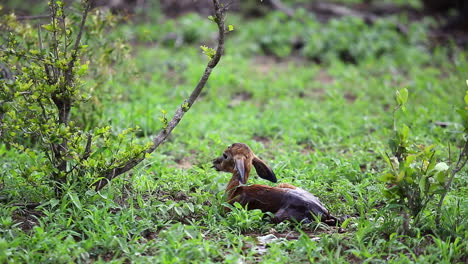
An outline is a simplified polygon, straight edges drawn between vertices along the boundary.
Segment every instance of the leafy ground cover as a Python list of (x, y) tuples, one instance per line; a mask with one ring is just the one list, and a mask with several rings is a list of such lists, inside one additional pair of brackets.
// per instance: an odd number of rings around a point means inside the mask
[[(463, 263), (467, 261), (467, 169), (458, 173), (444, 204), (441, 223), (436, 225), (434, 212), (438, 200), (434, 198), (423, 213), (421, 223), (413, 226), (409, 234), (402, 234), (403, 218), (384, 197), (386, 184), (378, 180), (388, 169), (382, 154), (391, 152), (387, 142), (393, 136), (393, 114), (396, 90), (408, 89), (409, 95), (406, 111), (396, 113), (397, 127), (409, 126), (411, 140), (419, 145), (435, 144), (442, 161), (448, 162), (449, 145), (454, 143), (463, 123), (456, 110), (463, 106), (468, 68), (465, 51), (449, 44), (433, 46), (429, 37), (430, 19), (410, 23), (407, 35), (395, 31), (394, 22), (406, 19), (395, 15), (370, 26), (359, 19), (346, 17), (321, 24), (311, 15), (302, 24), (275, 11), (263, 18), (247, 20), (232, 13), (227, 18), (235, 29), (229, 36), (220, 66), (214, 71), (204, 93), (164, 145), (136, 169), (114, 181), (101, 192), (88, 191), (83, 195), (70, 191), (61, 199), (51, 198), (51, 189), (40, 184), (40, 178), (22, 179), (17, 163), (31, 164), (30, 157), (0, 144), (0, 164), (1, 195), (18, 202), (42, 201), (42, 205), (33, 209), (1, 203), (0, 208), (0, 262), (21, 263), (115, 262), (161, 263), (212, 262), (239, 263), (305, 263), (309, 262), (332, 263), (388, 262), (407, 263)], [(109, 38), (126, 38), (134, 46), (131, 59), (122, 65), (116, 65), (106, 81), (95, 91), (97, 114), (88, 118), (112, 125), (112, 134), (129, 127), (139, 126), (138, 141), (145, 142), (163, 126), (160, 119), (164, 112), (171, 113), (187, 96), (200, 76), (207, 59), (198, 46), (214, 44), (216, 26), (205, 17), (189, 14), (173, 20), (155, 16), (160, 22), (119, 25)], [(271, 224), (267, 214), (235, 207), (228, 214), (223, 211), (223, 193), (230, 175), (216, 173), (210, 163), (229, 143), (244, 142), (272, 166), (280, 181), (300, 186), (318, 196), (334, 215), (350, 217), (338, 227), (329, 227), (318, 224), (283, 223)], [(263, 238), (271, 234), (278, 238), (264, 245)], [(252, 177), (250, 183), (269, 184), (256, 177)]]

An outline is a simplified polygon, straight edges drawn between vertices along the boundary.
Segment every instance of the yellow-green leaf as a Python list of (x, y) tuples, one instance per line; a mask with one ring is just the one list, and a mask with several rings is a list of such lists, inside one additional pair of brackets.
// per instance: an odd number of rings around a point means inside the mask
[[(464, 98), (465, 104), (467, 104), (468, 106), (468, 90), (467, 90)], [(468, 80), (467, 81), (468, 83)]]
[(44, 24), (46, 25), (42, 25), (42, 28), (46, 29), (48, 31), (52, 32), (54, 30), (54, 26), (51, 24)]

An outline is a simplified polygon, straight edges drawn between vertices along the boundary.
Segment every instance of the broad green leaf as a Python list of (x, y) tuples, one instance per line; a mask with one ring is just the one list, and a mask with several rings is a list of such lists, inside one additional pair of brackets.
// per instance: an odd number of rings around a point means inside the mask
[(378, 180), (383, 182), (392, 181), (392, 183), (395, 179), (396, 178), (395, 175), (389, 172), (387, 173), (386, 173), (382, 175), (378, 178)]
[(194, 211), (194, 207), (192, 203), (187, 203), (185, 204), (186, 206), (190, 211), (192, 214)]
[(175, 205), (174, 210), (178, 216), (183, 216), (183, 212), (181, 208), (176, 206)]
[(77, 209), (81, 210), (82, 209), (82, 205), (79, 199), (79, 198), (75, 192), (69, 192), (68, 195), (73, 204), (77, 207)]
[(419, 183), (419, 187), (421, 194), (425, 194), (426, 192), (427, 177), (423, 175), (420, 180)]
[(447, 179), (448, 174), (447, 171), (440, 171), (435, 174), (435, 178), (440, 184), (444, 185)]
[(438, 172), (446, 171), (450, 168), (449, 167), (445, 162), (440, 162), (436, 164), (434, 168), (434, 170)]
[(402, 106), (403, 105), (407, 102), (408, 96), (408, 90), (406, 88), (402, 88), (404, 89), (398, 90), (396, 92), (396, 98), (398, 105)]
[(234, 205), (235, 208), (239, 209), (243, 209), (243, 208), (241, 204), (236, 202)]
[(396, 180), (397, 183), (404, 179), (405, 173), (405, 171), (402, 171), (397, 175)]
[(408, 92), (407, 88), (403, 88), (400, 92), (400, 93), (402, 100), (402, 101), (404, 105), (407, 101), (408, 97)]
[(96, 157), (103, 152), (109, 148), (107, 147), (102, 147), (97, 150), (98, 151), (93, 152), (91, 156), (90, 157), (90, 158), (94, 158)]
[(404, 124), (401, 132), (402, 138), (404, 141), (408, 139), (410, 131), (409, 127), (405, 124)]
[(409, 155), (406, 157), (405, 164), (406, 167), (409, 167), (413, 162), (419, 155), (420, 154), (412, 154), (410, 155)]

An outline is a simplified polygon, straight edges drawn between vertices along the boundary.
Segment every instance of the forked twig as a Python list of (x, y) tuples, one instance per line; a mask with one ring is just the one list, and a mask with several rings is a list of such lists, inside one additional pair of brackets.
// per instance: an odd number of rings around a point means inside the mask
[(219, 33), (218, 39), (218, 43), (215, 55), (210, 60), (207, 65), (201, 78), (189, 97), (176, 111), (174, 115), (165, 128), (164, 128), (154, 137), (152, 145), (139, 157), (133, 159), (122, 165), (102, 172), (98, 180), (93, 185), (98, 192), (100, 190), (105, 186), (114, 178), (128, 171), (145, 159), (145, 154), (154, 152), (165, 140), (182, 119), (185, 113), (189, 110), (196, 100), (205, 86), (213, 69), (214, 69), (220, 60), (224, 50), (224, 46), (226, 31), (224, 22), (226, 7), (220, 4), (219, 0), (213, 0), (215, 14), (214, 15), (214, 20), (217, 24)]

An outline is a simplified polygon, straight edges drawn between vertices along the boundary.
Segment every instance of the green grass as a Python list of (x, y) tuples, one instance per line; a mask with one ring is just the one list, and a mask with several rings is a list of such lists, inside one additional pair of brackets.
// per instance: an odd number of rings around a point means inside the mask
[[(228, 37), (226, 51), (219, 66), (215, 69), (203, 94), (174, 131), (169, 140), (136, 169), (114, 181), (100, 193), (90, 191), (80, 197), (71, 190), (62, 200), (48, 199), (51, 190), (37, 187), (38, 179), (22, 180), (13, 159), (27, 165), (28, 158), (0, 146), (2, 193), (20, 201), (48, 201), (34, 211), (0, 204), (0, 262), (17, 263), (67, 263), (71, 262), (202, 263), (218, 262), (233, 263), (305, 263), (309, 262), (328, 263), (461, 263), (466, 262), (467, 236), (467, 174), (465, 169), (455, 179), (454, 189), (446, 199), (441, 226), (435, 227), (432, 211), (436, 202), (424, 214), (424, 224), (409, 235), (401, 235), (402, 217), (387, 207), (382, 192), (385, 186), (376, 179), (386, 170), (380, 154), (388, 150), (387, 142), (392, 133), (394, 93), (397, 89), (407, 88), (410, 94), (407, 112), (397, 114), (398, 125), (407, 124), (411, 129), (411, 139), (421, 144), (435, 144), (447, 156), (447, 145), (461, 121), (455, 110), (462, 105), (468, 71), (467, 53), (452, 47), (428, 48), (427, 23), (412, 23), (410, 38), (396, 35), (388, 24), (372, 27), (363, 24), (337, 21), (323, 27), (318, 41), (325, 46), (323, 64), (316, 64), (303, 53), (290, 50), (291, 40), (304, 31), (291, 32), (295, 22), (281, 23), (271, 32), (265, 31), (268, 21), (282, 16), (274, 13), (270, 18), (246, 21), (232, 14), (228, 19), (237, 29)], [(162, 110), (172, 113), (189, 94), (201, 75), (207, 60), (198, 45), (214, 43), (215, 28), (207, 19), (190, 15), (177, 20), (158, 24), (122, 25), (114, 34), (127, 36), (137, 43), (131, 63), (139, 74), (134, 76), (114, 74), (101, 89), (113, 93), (110, 97), (103, 95), (101, 123), (111, 123), (115, 132), (138, 125), (144, 137), (137, 139), (144, 143), (162, 127), (159, 119)], [(223, 192), (230, 176), (210, 169), (211, 161), (233, 142), (245, 142), (273, 168), (280, 181), (297, 185), (317, 195), (336, 216), (352, 216), (342, 232), (337, 228), (289, 223), (271, 224), (263, 213), (236, 208), (226, 214), (223, 209)], [(333, 40), (341, 35), (350, 47), (361, 46), (355, 64), (341, 61)], [(267, 254), (258, 253), (258, 236), (273, 234), (280, 238), (267, 245)], [(368, 38), (353, 38), (352, 32), (342, 35), (336, 33), (342, 27), (359, 35), (363, 26)], [(381, 54), (365, 48), (374, 44), (391, 47)], [(172, 31), (183, 41), (176, 45), (164, 36)], [(445, 129), (434, 125), (434, 120), (455, 123)], [(253, 176), (250, 183), (269, 184)], [(275, 48), (289, 51), (268, 56)], [(378, 44), (379, 36), (393, 34)], [(129, 65), (116, 65), (116, 70), (124, 69)], [(262, 41), (269, 37), (278, 38), (270, 42)], [(310, 25), (320, 25), (311, 19)]]

